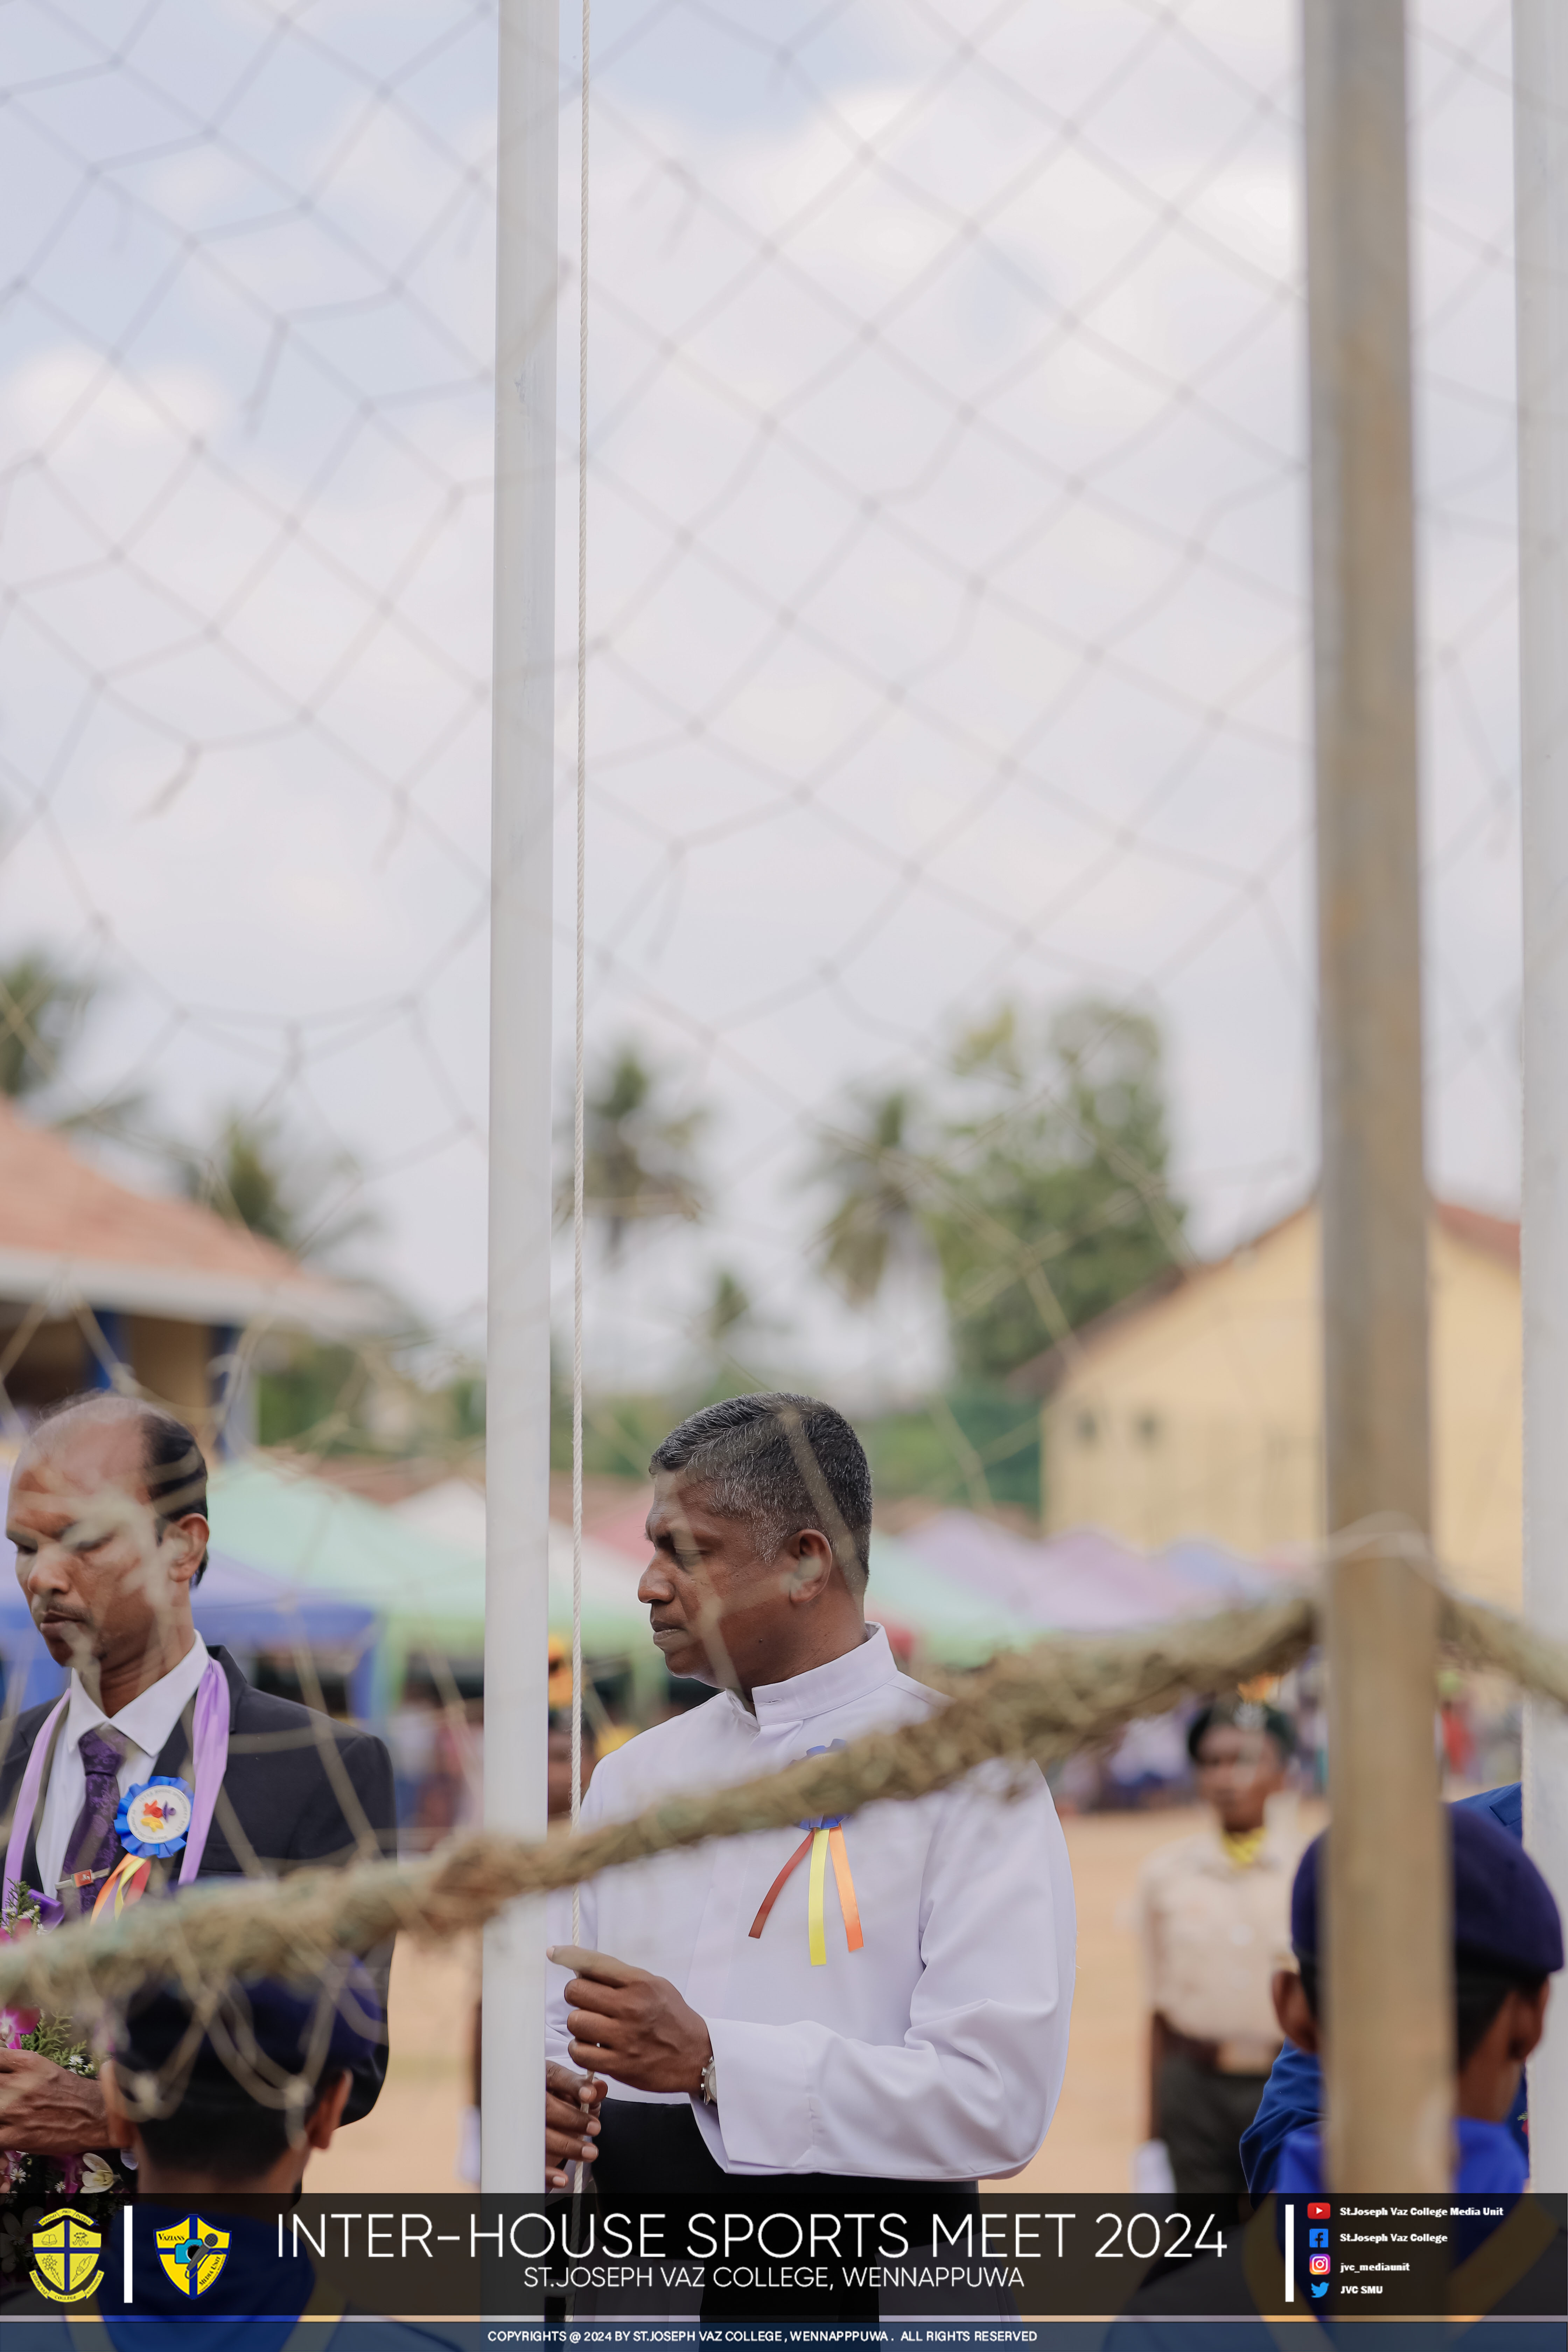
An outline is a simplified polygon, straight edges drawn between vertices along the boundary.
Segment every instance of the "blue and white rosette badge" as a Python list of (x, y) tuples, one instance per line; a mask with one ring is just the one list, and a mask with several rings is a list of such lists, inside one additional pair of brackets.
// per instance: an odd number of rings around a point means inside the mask
[(181, 1778), (159, 1775), (132, 1788), (122, 1799), (116, 1816), (115, 1829), (125, 1853), (142, 1857), (168, 1858), (184, 1847), (194, 1814), (195, 1797), (193, 1788)]

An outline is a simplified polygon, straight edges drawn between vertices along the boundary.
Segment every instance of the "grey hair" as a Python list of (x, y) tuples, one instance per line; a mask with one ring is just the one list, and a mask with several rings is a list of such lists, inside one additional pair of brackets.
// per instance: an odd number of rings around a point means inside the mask
[(867, 1588), (873, 1484), (865, 1451), (849, 1423), (836, 1409), (814, 1398), (784, 1392), (767, 1392), (722, 1400), (689, 1417), (666, 1437), (650, 1459), (650, 1472), (676, 1472), (702, 1487), (707, 1507), (717, 1516), (747, 1523), (758, 1558), (771, 1560), (793, 1536), (808, 1528), (826, 1533), (847, 1587), (858, 1595)]

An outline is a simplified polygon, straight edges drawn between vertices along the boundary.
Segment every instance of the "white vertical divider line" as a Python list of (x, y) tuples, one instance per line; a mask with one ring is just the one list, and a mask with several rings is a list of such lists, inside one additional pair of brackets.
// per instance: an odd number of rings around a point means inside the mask
[[(1568, 1637), (1568, 10), (1560, 0), (1513, 0), (1516, 292), (1518, 352), (1522, 929), (1522, 1234), (1524, 1608), (1530, 1622), (1560, 1640)], [(1525, 1702), (1524, 1796), (1526, 1843), (1568, 1915), (1568, 1721), (1548, 1703), (1533, 1697)], [(1531, 2175), (1536, 2190), (1568, 2190), (1568, 2010), (1554, 2003), (1529, 2072)]]
[[(532, 1839), (546, 1829), (559, 0), (500, 0), (499, 51), (484, 1815), (487, 1828)], [(543, 1904), (536, 1897), (515, 1902), (484, 1931), (481, 2186), (488, 2192), (541, 2194), (543, 2185)]]
[(1284, 2301), (1292, 2304), (1295, 2299), (1295, 2254), (1294, 2233), (1295, 2210), (1293, 2202), (1288, 2198), (1285, 2201), (1283, 2213), (1284, 2230), (1283, 2250), (1284, 2270)]

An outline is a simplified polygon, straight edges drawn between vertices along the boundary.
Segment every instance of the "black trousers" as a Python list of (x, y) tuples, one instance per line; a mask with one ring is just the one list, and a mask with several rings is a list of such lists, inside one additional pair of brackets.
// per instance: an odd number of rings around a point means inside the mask
[(1254, 2119), (1268, 2078), (1266, 2074), (1230, 2074), (1205, 2066), (1183, 2051), (1163, 2058), (1157, 2074), (1157, 2135), (1168, 2147), (1178, 2193), (1247, 2193), (1239, 2151), (1239, 2139)]
[[(608, 2098), (599, 2110), (602, 2127), (590, 2179), (601, 2205), (635, 2210), (638, 2205), (668, 2206), (685, 2201), (710, 2210), (745, 2212), (900, 2211), (911, 2225), (911, 2241), (918, 2244), (921, 2225), (930, 2238), (931, 2212), (978, 2202), (975, 2182), (943, 2184), (826, 2174), (735, 2176), (713, 2160), (689, 2104), (667, 2105)], [(703, 2287), (700, 2317), (704, 2320), (879, 2320), (880, 2298), (877, 2285), (847, 2282), (842, 2263), (817, 2256), (817, 2266), (827, 2270), (830, 2283), (826, 2287)], [(859, 2260), (857, 2268), (876, 2255), (873, 2242)]]

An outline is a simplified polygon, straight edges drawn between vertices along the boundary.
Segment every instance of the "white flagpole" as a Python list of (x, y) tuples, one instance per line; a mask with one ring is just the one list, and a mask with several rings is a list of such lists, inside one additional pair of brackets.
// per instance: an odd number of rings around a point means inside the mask
[[(551, 1024), (554, 673), (558, 76), (558, 0), (500, 0), (498, 118), (491, 1015), (484, 1782), (486, 1827), (532, 1837), (546, 1828), (552, 1076)], [(481, 2180), (484, 2190), (534, 2194), (543, 2190), (543, 1906), (517, 1902), (485, 1931)]]

